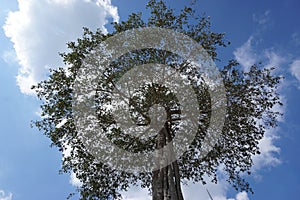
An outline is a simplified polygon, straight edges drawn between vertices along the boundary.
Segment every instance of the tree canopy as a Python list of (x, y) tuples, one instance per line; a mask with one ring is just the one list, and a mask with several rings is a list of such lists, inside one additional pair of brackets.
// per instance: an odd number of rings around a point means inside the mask
[[(197, 98), (200, 114), (195, 137), (186, 152), (168, 166), (161, 170), (141, 172), (129, 172), (115, 169), (104, 163), (99, 161), (88, 151), (78, 135), (72, 107), (74, 98), (74, 83), (85, 58), (105, 41), (117, 34), (129, 30), (150, 27), (156, 27), (168, 29), (187, 35), (204, 48), (213, 61), (218, 61), (217, 48), (226, 47), (229, 43), (225, 41), (223, 33), (216, 33), (211, 30), (211, 25), (208, 17), (199, 15), (188, 5), (178, 12), (167, 6), (164, 1), (150, 0), (146, 6), (150, 13), (148, 19), (144, 19), (142, 13), (132, 13), (125, 21), (113, 23), (113, 32), (105, 34), (98, 30), (93, 32), (84, 27), (83, 36), (76, 41), (68, 43), (69, 52), (61, 54), (66, 66), (51, 71), (48, 79), (41, 82), (33, 87), (41, 103), (42, 114), (40, 120), (33, 122), (63, 153), (70, 148), (70, 154), (63, 156), (61, 172), (66, 173), (74, 172), (83, 185), (78, 189), (81, 199), (116, 199), (121, 198), (120, 191), (126, 191), (131, 185), (139, 185), (150, 190), (154, 199), (164, 199), (159, 194), (164, 186), (160, 178), (167, 178), (168, 188), (167, 192), (171, 193), (175, 192), (176, 199), (183, 199), (179, 183), (183, 181), (201, 182), (205, 184), (204, 176), (208, 175), (213, 182), (217, 182), (217, 169), (221, 165), (227, 176), (227, 181), (238, 190), (252, 191), (244, 175), (249, 174), (253, 163), (252, 156), (260, 153), (258, 143), (268, 128), (276, 127), (280, 113), (274, 110), (274, 105), (281, 105), (277, 87), (281, 78), (275, 75), (272, 68), (264, 68), (262, 64), (253, 65), (247, 72), (235, 61), (231, 59), (225, 67), (218, 66), (225, 90), (226, 98), (226, 113), (221, 135), (210, 151), (204, 156), (200, 156), (199, 152), (210, 123), (211, 109), (210, 95), (206, 83), (197, 84), (191, 80)], [(149, 108), (155, 104), (161, 105), (166, 111), (167, 115), (163, 130), (159, 134), (147, 139), (138, 139), (132, 135), (128, 135), (118, 128), (107, 129), (115, 123), (111, 114), (104, 112), (103, 104), (111, 101), (109, 94), (96, 96), (95, 104), (100, 125), (111, 142), (131, 152), (148, 151), (163, 147), (175, 137), (181, 112), (179, 108), (178, 100), (173, 93), (168, 92), (168, 88), (153, 84), (140, 88), (130, 99), (134, 121), (143, 125), (150, 123)], [(194, 69), (192, 63), (171, 52), (150, 48), (136, 50), (123, 55), (113, 61), (107, 70), (108, 75), (97, 84), (99, 89), (108, 90), (127, 72), (135, 66), (151, 63), (157, 63), (167, 65), (189, 76), (199, 75)], [(64, 118), (67, 122), (62, 126), (57, 126)], [(170, 199), (174, 199), (173, 194), (169, 194)], [(157, 138), (163, 136), (162, 140)]]

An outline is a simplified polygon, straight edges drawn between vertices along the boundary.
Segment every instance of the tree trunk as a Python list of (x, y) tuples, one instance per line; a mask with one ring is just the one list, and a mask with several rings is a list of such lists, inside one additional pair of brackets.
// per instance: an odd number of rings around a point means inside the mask
[[(174, 161), (174, 162), (167, 166), (158, 170), (152, 172), (152, 200), (184, 200), (183, 198), (180, 181), (179, 167), (177, 161)], [(159, 132), (157, 140), (157, 147), (158, 149), (163, 147), (166, 143), (171, 141), (171, 135), (167, 123), (166, 123), (164, 128)], [(164, 156), (160, 155), (158, 157), (158, 161), (156, 162), (160, 162), (159, 158), (164, 158), (162, 157)]]

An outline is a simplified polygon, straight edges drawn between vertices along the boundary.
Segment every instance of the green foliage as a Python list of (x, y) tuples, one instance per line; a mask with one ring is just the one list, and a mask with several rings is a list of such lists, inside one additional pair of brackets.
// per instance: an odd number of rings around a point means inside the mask
[[(152, 172), (135, 174), (112, 169), (102, 163), (96, 162), (95, 158), (87, 152), (84, 146), (78, 138), (72, 115), (72, 88), (77, 72), (81, 65), (84, 58), (98, 45), (107, 38), (118, 33), (134, 28), (153, 27), (159, 27), (166, 28), (181, 32), (189, 36), (201, 44), (213, 59), (217, 59), (217, 47), (226, 47), (223, 33), (211, 32), (209, 19), (204, 16), (198, 16), (192, 8), (186, 7), (178, 14), (162, 1), (150, 0), (147, 5), (150, 15), (147, 21), (143, 20), (142, 13), (132, 13), (127, 20), (119, 23), (114, 23), (114, 32), (106, 35), (99, 30), (94, 33), (85, 28), (83, 37), (75, 42), (68, 43), (69, 52), (60, 54), (68, 68), (60, 68), (56, 70), (52, 70), (49, 78), (33, 87), (41, 101), (42, 119), (33, 123), (63, 152), (68, 148), (71, 148), (71, 154), (63, 156), (62, 172), (67, 173), (73, 171), (83, 184), (79, 189), (81, 199), (94, 199), (121, 198), (119, 191), (126, 191), (132, 184), (151, 189)], [(244, 179), (242, 175), (246, 172), (250, 173), (252, 162), (251, 156), (259, 154), (258, 143), (267, 129), (277, 125), (277, 118), (280, 114), (273, 109), (276, 104), (282, 105), (276, 90), (281, 77), (274, 76), (271, 69), (267, 69), (257, 65), (253, 66), (249, 72), (244, 72), (236, 61), (230, 61), (228, 65), (220, 69), (226, 90), (228, 107), (226, 116), (226, 120), (221, 137), (215, 147), (208, 155), (201, 159), (198, 151), (200, 147), (207, 130), (209, 114), (209, 97), (205, 88), (200, 89), (198, 95), (199, 105), (206, 117), (199, 126), (198, 133), (189, 150), (178, 161), (181, 181), (188, 180), (204, 183), (204, 175), (209, 175), (213, 181), (217, 181), (217, 168), (221, 163), (228, 176), (228, 180), (236, 189), (245, 190), (250, 190), (249, 184)], [(132, 66), (155, 61), (159, 63), (169, 64), (176, 68), (184, 70), (189, 68), (189, 63), (182, 61), (169, 52), (162, 52), (158, 50), (149, 49), (134, 52), (123, 56), (110, 65), (113, 69), (119, 67), (119, 76)], [(132, 146), (137, 149), (152, 148), (155, 142), (145, 143), (138, 141)], [(63, 119), (68, 119), (67, 123), (59, 128), (55, 127)], [(170, 101), (165, 107), (171, 107), (176, 105), (176, 101)], [(154, 97), (149, 89), (143, 92), (150, 97)], [(116, 73), (108, 82), (118, 80)], [(102, 117), (98, 120), (105, 122), (111, 119)], [(124, 145), (120, 139), (114, 142)], [(172, 97), (164, 96), (164, 100)], [(115, 134), (121, 134), (116, 129)], [(152, 90), (158, 89), (153, 86)]]

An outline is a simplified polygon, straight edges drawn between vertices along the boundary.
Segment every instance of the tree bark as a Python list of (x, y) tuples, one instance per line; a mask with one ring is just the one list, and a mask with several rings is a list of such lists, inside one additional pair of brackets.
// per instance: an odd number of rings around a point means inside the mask
[[(158, 170), (152, 172), (152, 200), (184, 200), (182, 193), (180, 181), (179, 167), (177, 161), (174, 161), (174, 162), (167, 166)], [(157, 137), (157, 148), (163, 148), (164, 145), (172, 140), (170, 130), (168, 126), (168, 123), (166, 123), (164, 128), (160, 131)], [(159, 158), (163, 158), (163, 156), (158, 154), (157, 158), (158, 158), (157, 162), (160, 162)]]

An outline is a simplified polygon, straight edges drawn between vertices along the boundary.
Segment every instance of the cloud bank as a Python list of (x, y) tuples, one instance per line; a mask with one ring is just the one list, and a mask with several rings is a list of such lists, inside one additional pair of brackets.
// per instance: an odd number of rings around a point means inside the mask
[(66, 51), (66, 43), (70, 41), (74, 41), (82, 35), (82, 28), (87, 27), (93, 30), (100, 28), (107, 33), (105, 26), (111, 18), (114, 22), (119, 20), (118, 11), (116, 7), (111, 4), (111, 0), (18, 0), (19, 10), (9, 13), (3, 28), (6, 35), (10, 39), (13, 44), (17, 59), (20, 66), (19, 72), (17, 76), (17, 83), (22, 93), (29, 94), (34, 93), (29, 88), (34, 84), (46, 78), (48, 68), (55, 68), (63, 65), (62, 60), (57, 53)]

